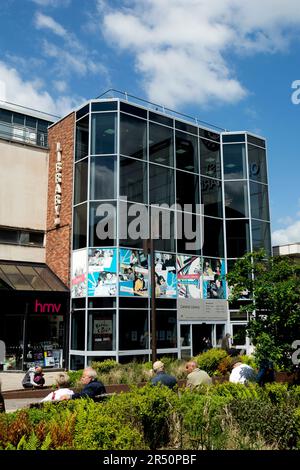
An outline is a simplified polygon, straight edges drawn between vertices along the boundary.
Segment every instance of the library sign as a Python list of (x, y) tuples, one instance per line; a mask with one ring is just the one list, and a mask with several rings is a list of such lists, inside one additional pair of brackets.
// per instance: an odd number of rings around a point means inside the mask
[(61, 201), (62, 191), (61, 187), (62, 181), (62, 153), (61, 144), (57, 141), (56, 148), (56, 155), (55, 176), (55, 217), (54, 222), (55, 226), (56, 226), (60, 225), (60, 221)]

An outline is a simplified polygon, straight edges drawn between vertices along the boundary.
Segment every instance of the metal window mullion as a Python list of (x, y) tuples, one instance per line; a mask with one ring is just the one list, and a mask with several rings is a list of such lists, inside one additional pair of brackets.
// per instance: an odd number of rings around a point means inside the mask
[[(223, 222), (223, 228), (224, 250), (224, 255), (225, 271), (226, 275), (228, 273), (227, 258), (227, 242), (226, 219), (225, 196), (225, 185), (224, 172), (223, 149), (223, 134), (221, 134), (220, 137), (220, 153), (221, 173), (222, 195), (222, 200)], [(228, 297), (228, 284), (226, 280), (225, 282), (226, 293), (227, 301), (227, 319), (226, 326), (228, 332), (230, 328), (230, 313)]]

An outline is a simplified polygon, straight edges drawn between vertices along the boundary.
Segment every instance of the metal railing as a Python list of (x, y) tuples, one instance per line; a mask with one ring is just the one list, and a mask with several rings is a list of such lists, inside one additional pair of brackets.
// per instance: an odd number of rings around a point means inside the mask
[(43, 147), (44, 148), (48, 148), (48, 133), (46, 132), (37, 131), (36, 129), (30, 128), (23, 126), (19, 126), (12, 124), (10, 124), (0, 121), (0, 138), (11, 141), (14, 141), (26, 144)]

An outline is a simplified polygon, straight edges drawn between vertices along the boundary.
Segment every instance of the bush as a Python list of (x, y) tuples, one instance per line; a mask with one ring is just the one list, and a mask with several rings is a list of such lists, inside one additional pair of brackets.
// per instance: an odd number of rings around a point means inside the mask
[(199, 368), (206, 371), (209, 375), (214, 375), (217, 370), (220, 363), (224, 358), (228, 356), (226, 352), (222, 349), (218, 348), (213, 348), (195, 357), (194, 359), (197, 363)]
[(104, 373), (108, 373), (115, 368), (119, 367), (119, 365), (115, 360), (109, 359), (107, 359), (103, 361), (93, 361), (91, 365), (91, 367), (95, 369), (99, 375)]

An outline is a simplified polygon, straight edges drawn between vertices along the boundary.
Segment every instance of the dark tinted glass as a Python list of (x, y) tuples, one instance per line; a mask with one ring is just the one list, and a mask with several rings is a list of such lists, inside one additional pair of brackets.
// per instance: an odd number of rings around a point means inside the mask
[(260, 146), (265, 148), (265, 140), (257, 138), (257, 137), (252, 136), (248, 134), (247, 139), (248, 139), (248, 143), (252, 143), (252, 144)]
[(270, 224), (267, 222), (263, 222), (252, 220), (252, 235), (253, 251), (259, 250), (260, 248), (264, 248), (266, 251), (267, 255), (271, 255), (271, 243), (270, 228)]
[(168, 126), (173, 127), (173, 119), (170, 118), (162, 115), (151, 112), (149, 112), (149, 120), (154, 121), (158, 123), (167, 125)]
[(36, 129), (37, 125), (37, 119), (29, 116), (25, 116), (25, 126), (30, 128), (32, 129)]
[(108, 201), (104, 203), (90, 203), (90, 210), (89, 233), (89, 247), (106, 246), (115, 246), (116, 228), (116, 203), (112, 201), (110, 202)]
[(50, 124), (49, 122), (41, 120), (38, 120), (38, 131), (43, 132), (47, 132), (48, 128), (48, 127)]
[(177, 348), (177, 312), (173, 311), (157, 310), (156, 320), (157, 342), (157, 348)]
[(77, 299), (72, 299), (72, 309), (85, 308), (85, 298), (75, 298)]
[(209, 215), (215, 217), (223, 217), (222, 204), (222, 192), (221, 181), (214, 179), (201, 177), (201, 202), (204, 206), (204, 214)]
[(242, 257), (245, 253), (250, 251), (249, 221), (245, 220), (232, 220), (226, 222), (227, 249), (227, 256), (230, 258), (235, 258)]
[(85, 348), (84, 344), (85, 336), (85, 311), (83, 310), (78, 310), (73, 312), (72, 311), (71, 320), (71, 349), (76, 350), (84, 350)]
[(256, 181), (267, 183), (267, 177), (266, 158), (266, 154), (265, 150), (258, 147), (252, 145), (248, 145), (248, 151), (249, 173), (249, 178)]
[(84, 356), (71, 355), (70, 358), (70, 369), (73, 370), (80, 370), (84, 368)]
[(218, 142), (220, 142), (220, 134), (218, 134), (216, 133), (205, 129), (199, 128), (199, 136), (208, 139)]
[[(200, 204), (199, 197), (199, 176), (176, 170), (176, 203), (180, 205), (182, 210), (185, 210), (189, 212), (195, 212), (199, 213), (199, 207), (196, 211), (196, 204)], [(192, 205), (191, 209), (183, 206), (187, 204)]]
[(269, 215), (268, 192), (268, 187), (262, 184), (250, 182), (250, 192), (251, 212), (251, 216), (256, 219), (269, 220)]
[(226, 218), (244, 218), (249, 216), (248, 205), (248, 200), (247, 183), (242, 181), (233, 181), (225, 183), (225, 212)]
[(128, 201), (132, 201), (144, 203), (148, 203), (147, 182), (147, 163), (124, 157), (120, 157), (120, 196), (127, 196)]
[(89, 130), (89, 116), (86, 116), (86, 117), (82, 119), (76, 123), (76, 141), (75, 156), (75, 160), (78, 160), (83, 158), (88, 155)]
[(245, 134), (237, 134), (233, 135), (223, 135), (222, 139), (223, 141), (223, 143), (240, 142), (245, 142)]
[(115, 101), (107, 101), (109, 102), (104, 102), (92, 103), (92, 111), (104, 111), (117, 110), (117, 105), (119, 104)]
[(177, 211), (177, 252), (181, 253), (185, 253), (197, 255), (201, 254), (203, 235), (201, 229), (202, 228), (201, 221), (201, 217), (202, 216), (188, 213), (184, 213)]
[(242, 179), (246, 178), (246, 165), (245, 144), (231, 144), (233, 145), (228, 144), (223, 146), (223, 151), (224, 173), (224, 179)]
[(12, 112), (4, 109), (0, 109), (0, 121), (7, 123), (11, 123), (12, 121)]
[(147, 118), (147, 110), (122, 102), (120, 102), (120, 110), (130, 114), (132, 114), (140, 117)]
[(154, 162), (169, 166), (173, 166), (173, 155), (174, 151), (173, 138), (173, 130), (169, 128), (157, 124), (149, 123), (149, 159)]
[(182, 132), (176, 131), (176, 168), (194, 172), (199, 172), (198, 159), (198, 138), (196, 137)]
[(141, 159), (146, 159), (147, 153), (147, 124), (144, 120), (121, 113), (120, 116), (120, 153), (124, 155), (130, 156)]
[(75, 171), (74, 194), (74, 204), (78, 204), (79, 203), (87, 200), (87, 194), (88, 172), (88, 158), (87, 158), (75, 164)]
[(87, 205), (86, 203), (74, 208), (73, 225), (73, 250), (79, 249), (87, 246), (87, 217)]
[(26, 117), (22, 114), (17, 113), (13, 113), (13, 123), (21, 126), (24, 126), (25, 118)]
[(201, 217), (204, 224), (204, 233), (203, 254), (204, 256), (219, 257), (224, 257), (224, 243), (223, 224), (222, 220), (215, 219), (207, 217)]
[(114, 297), (89, 297), (88, 300), (88, 307), (91, 308), (95, 309), (96, 308), (100, 309), (107, 308), (105, 309), (111, 308), (115, 308), (116, 306), (116, 298)]
[(149, 166), (149, 174), (150, 196), (150, 204), (160, 204), (165, 203), (171, 206), (175, 203), (174, 186), (174, 170), (157, 165), (151, 164)]
[(92, 135), (91, 154), (114, 154), (116, 151), (116, 121), (117, 113), (100, 113), (98, 114), (92, 114)]
[(101, 157), (91, 157), (90, 168), (91, 173), (90, 182), (90, 200), (108, 199), (112, 199), (116, 198), (117, 186), (116, 179), (117, 181), (117, 175), (116, 164), (117, 166), (116, 156), (105, 156)]
[(84, 116), (89, 112), (89, 104), (88, 104), (76, 112), (76, 119), (79, 119)]
[(175, 221), (174, 212), (166, 209), (151, 207), (151, 216), (154, 221), (156, 228), (156, 236), (153, 235), (154, 243), (154, 249), (157, 251), (166, 251), (175, 252)]
[(116, 312), (113, 310), (95, 310), (97, 311), (90, 310), (88, 313), (88, 330), (87, 349), (90, 351), (97, 351), (116, 350)]
[[(148, 223), (146, 222), (141, 226), (142, 222), (138, 223), (142, 219), (144, 213), (146, 212), (145, 218), (147, 219), (148, 215), (147, 209), (144, 205), (136, 204), (132, 204), (120, 201), (119, 209), (120, 225), (120, 235), (119, 233), (120, 241), (120, 246), (136, 248), (143, 248), (143, 242), (142, 237), (144, 233), (146, 233), (145, 238), (148, 233)], [(132, 227), (132, 229), (135, 233), (135, 237), (133, 238), (130, 237), (131, 231), (127, 228)], [(139, 214), (139, 208), (142, 211)]]
[(198, 135), (198, 128), (189, 124), (185, 123), (181, 121), (177, 121), (176, 119), (175, 124), (176, 129), (178, 129), (187, 132), (197, 135)]
[(148, 324), (148, 310), (125, 310), (119, 309), (119, 329), (120, 333), (119, 340), (119, 350), (131, 350), (148, 349), (149, 345)]
[(204, 175), (217, 178), (221, 178), (221, 174), (220, 151), (220, 145), (214, 142), (208, 140), (200, 139), (200, 164), (201, 166), (200, 173)]

